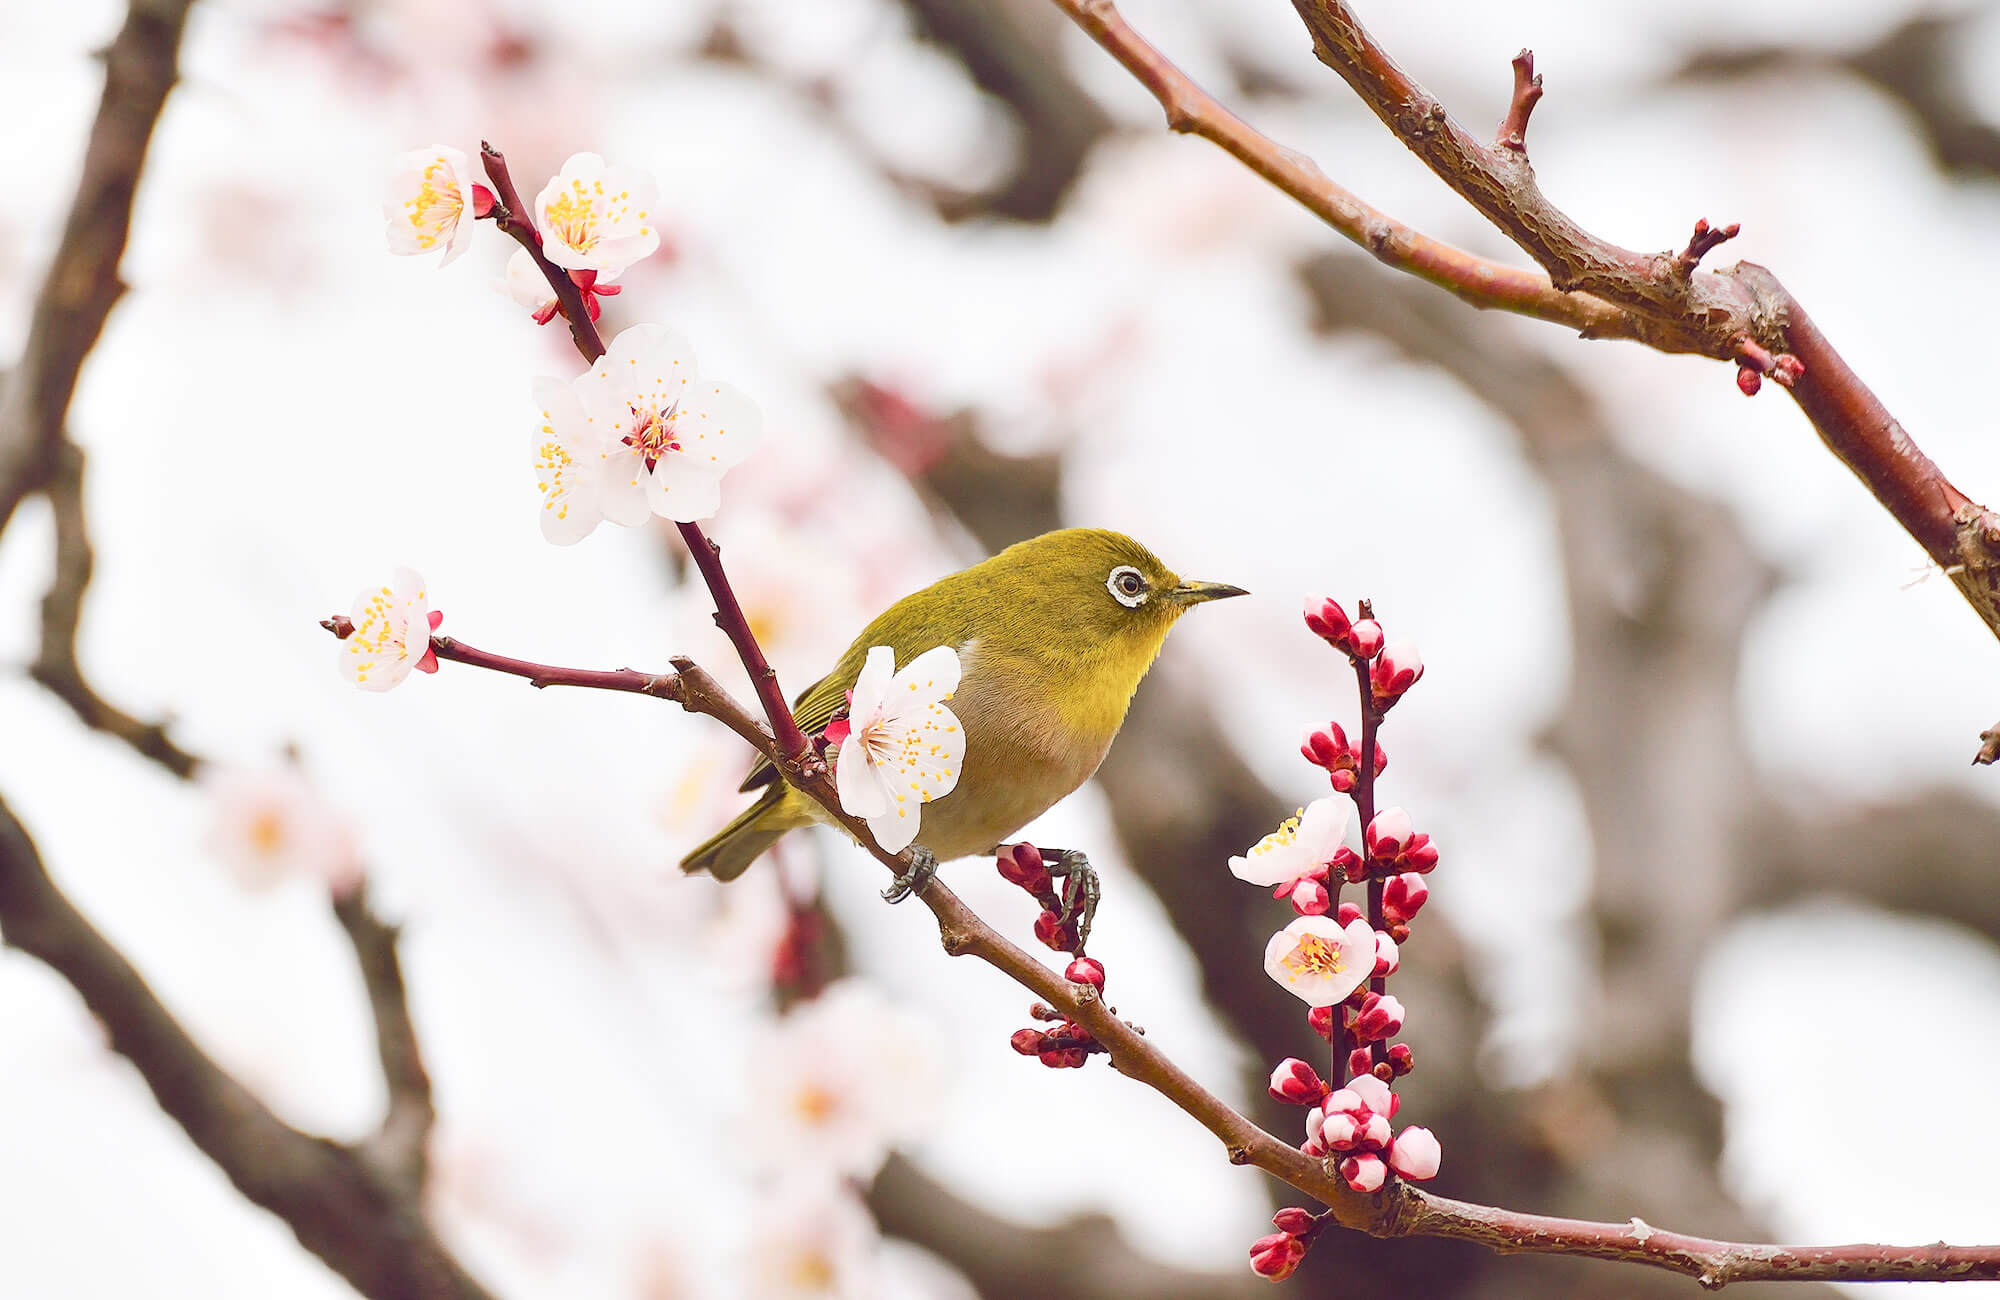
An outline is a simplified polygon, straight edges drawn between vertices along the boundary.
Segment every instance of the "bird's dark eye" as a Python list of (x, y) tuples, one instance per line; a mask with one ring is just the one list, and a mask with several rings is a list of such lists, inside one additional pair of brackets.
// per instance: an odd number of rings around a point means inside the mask
[(1118, 566), (1111, 571), (1107, 579), (1107, 589), (1119, 603), (1129, 608), (1135, 608), (1143, 603), (1149, 594), (1147, 581), (1139, 571), (1130, 566)]

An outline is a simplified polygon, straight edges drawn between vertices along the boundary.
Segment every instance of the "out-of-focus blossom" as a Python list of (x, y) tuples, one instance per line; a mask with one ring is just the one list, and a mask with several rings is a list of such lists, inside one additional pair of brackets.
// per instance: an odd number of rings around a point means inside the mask
[(389, 251), (401, 255), (421, 255), (444, 248), (440, 267), (458, 258), (468, 246), (473, 216), (491, 208), (492, 193), (476, 183), (465, 153), (443, 145), (399, 154), (383, 205)]
[(364, 591), (356, 597), (351, 610), (352, 632), (340, 641), (339, 661), (342, 672), (353, 684), (370, 691), (386, 691), (401, 683), (411, 671), (436, 672), (438, 662), (430, 646), (430, 634), (441, 624), (442, 614), (429, 608), (422, 576), (407, 567), (397, 567), (391, 585)]
[(1323, 869), (1336, 853), (1346, 829), (1347, 811), (1341, 801), (1329, 796), (1314, 801), (1264, 837), (1244, 855), (1231, 856), (1229, 867), (1235, 877), (1255, 885), (1276, 886)]
[(937, 1091), (939, 1071), (931, 1035), (922, 1023), (888, 1002), (869, 984), (853, 979), (838, 981), (785, 1016), (759, 1045), (749, 1071), (755, 1142), (765, 1164), (774, 1169), (812, 1168), (861, 1179), (873, 1177), (895, 1144), (918, 1135), (930, 1120), (928, 1101)]
[(880, 847), (896, 853), (917, 839), (922, 804), (947, 795), (956, 787), (965, 756), (965, 737), (956, 715), (945, 705), (959, 684), (960, 666), (956, 651), (950, 646), (934, 646), (895, 671), (893, 650), (886, 646), (872, 647), (852, 691), (849, 735), (839, 746), (835, 777), (843, 810), (866, 820)]
[(1270, 977), (1312, 1007), (1333, 1006), (1343, 1002), (1368, 977), (1375, 963), (1374, 930), (1360, 918), (1343, 927), (1325, 916), (1301, 916), (1271, 938), (1266, 949), (1265, 968)]
[(609, 280), (657, 250), (661, 241), (653, 214), (658, 205), (657, 185), (651, 176), (635, 170), (609, 169), (599, 154), (581, 153), (571, 156), (535, 199), (535, 218), (543, 237), (544, 253), (553, 264), (572, 270), (593, 270)]
[(1388, 1163), (1400, 1176), (1418, 1181), (1427, 1180), (1435, 1176), (1441, 1163), (1441, 1146), (1429, 1129), (1421, 1127), (1408, 1127), (1398, 1134), (1389, 1150)]
[(261, 890), (293, 877), (322, 883), (335, 893), (346, 893), (362, 880), (352, 827), (291, 767), (262, 770), (204, 767), (200, 780), (211, 806), (208, 846), (247, 889)]
[(878, 1294), (877, 1263), (880, 1240), (876, 1226), (853, 1192), (830, 1179), (809, 1177), (791, 1182), (773, 1200), (755, 1213), (753, 1233), (737, 1293), (759, 1300), (863, 1300)]

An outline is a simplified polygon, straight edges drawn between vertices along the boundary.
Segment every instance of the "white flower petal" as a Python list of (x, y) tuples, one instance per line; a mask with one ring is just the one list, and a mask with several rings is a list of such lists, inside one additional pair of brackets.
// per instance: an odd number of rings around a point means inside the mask
[(867, 819), (870, 829), (879, 846), (889, 853), (900, 852), (916, 839), (920, 822), (919, 804), (899, 800), (891, 812)]
[(691, 375), (696, 380), (690, 387), (677, 428), (684, 455), (718, 470), (726, 470), (742, 462), (754, 449), (762, 433), (762, 416), (756, 404), (732, 385), (716, 381), (702, 381)]
[(851, 689), (850, 720), (856, 730), (875, 721), (882, 711), (887, 691), (894, 674), (893, 650), (887, 646), (873, 646), (868, 652), (863, 667)]
[(599, 470), (598, 489), (601, 510), (606, 518), (622, 526), (635, 527), (645, 524), (653, 515), (651, 504), (651, 474), (646, 470), (643, 460), (622, 446), (616, 446), (603, 457)]
[(951, 698), (959, 684), (961, 669), (956, 651), (951, 646), (939, 645), (918, 655), (894, 675), (885, 705), (892, 713), (914, 703), (926, 705)]
[(1310, 866), (1319, 866), (1330, 862), (1344, 839), (1348, 816), (1348, 800), (1328, 795), (1313, 801), (1304, 810), (1298, 831), (1299, 843)]
[(697, 468), (681, 457), (670, 455), (660, 461), (650, 477), (648, 488), (649, 507), (653, 513), (676, 522), (689, 523), (709, 518), (716, 514), (720, 505), (721, 474)]
[(872, 761), (864, 745), (857, 743), (844, 743), (839, 747), (836, 759), (836, 785), (842, 809), (851, 815), (866, 819), (880, 816), (887, 812), (891, 802), (883, 785), (872, 770)]
[(1374, 961), (1373, 931), (1364, 920), (1356, 920), (1343, 929), (1330, 917), (1321, 915), (1299, 917), (1267, 942), (1265, 970), (1277, 982), (1312, 1007), (1333, 1006), (1345, 1000), (1372, 972)]
[(536, 221), (544, 236), (544, 254), (556, 265), (572, 269), (595, 269), (607, 277), (614, 276), (657, 249), (660, 241), (653, 214), (657, 204), (657, 187), (648, 176), (609, 169), (598, 155), (585, 153), (573, 155), (535, 198)]

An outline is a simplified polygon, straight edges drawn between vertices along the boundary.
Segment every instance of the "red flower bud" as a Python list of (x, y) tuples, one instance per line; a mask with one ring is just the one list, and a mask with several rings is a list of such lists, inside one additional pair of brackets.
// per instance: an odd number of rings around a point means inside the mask
[(1417, 833), (1400, 859), (1410, 870), (1419, 873), (1427, 873), (1434, 869), (1439, 860), (1439, 852), (1427, 834)]
[(1337, 723), (1329, 723), (1326, 728), (1309, 731), (1301, 745), (1301, 752), (1308, 762), (1320, 767), (1332, 769), (1341, 766), (1344, 762), (1352, 766), (1352, 754), (1343, 730)]
[(1285, 1279), (1295, 1271), (1307, 1252), (1306, 1243), (1292, 1234), (1280, 1232), (1258, 1239), (1250, 1249), (1250, 1263), (1254, 1273), (1275, 1281)]
[(1321, 1038), (1330, 1040), (1333, 1020), (1333, 1007), (1316, 1007), (1309, 1010), (1308, 1024)]
[(1371, 974), (1371, 978), (1383, 978), (1395, 973), (1400, 964), (1400, 953), (1396, 943), (1389, 934), (1383, 931), (1376, 931), (1376, 964)]
[(1429, 890), (1421, 875), (1415, 872), (1406, 872), (1385, 881), (1382, 897), (1382, 905), (1385, 918), (1393, 923), (1406, 923), (1418, 913), (1427, 901)]
[(1371, 1071), (1374, 1063), (1371, 1050), (1366, 1047), (1357, 1047), (1350, 1052), (1348, 1060), (1348, 1072), (1351, 1077), (1366, 1075)]
[(1348, 769), (1336, 769), (1330, 773), (1330, 781), (1333, 789), (1338, 793), (1351, 793), (1358, 783), (1357, 777), (1353, 771)]
[(1361, 918), (1363, 912), (1359, 906), (1351, 902), (1343, 902), (1339, 905), (1336, 915), (1336, 921), (1343, 928), (1352, 922)]
[(1353, 1016), (1350, 1026), (1360, 1042), (1372, 1042), (1390, 1037), (1401, 1031), (1404, 1021), (1404, 1010), (1399, 1000), (1392, 995), (1370, 992)]
[(1002, 851), (997, 860), (998, 873), (1005, 879), (1039, 898), (1051, 892), (1051, 881), (1041, 854), (1033, 845), (1024, 842), (1013, 846), (1011, 851)]
[(1074, 926), (1063, 924), (1058, 914), (1052, 910), (1045, 909), (1038, 916), (1034, 924), (1034, 934), (1039, 941), (1054, 951), (1067, 952), (1073, 950), (1076, 944)]
[(1372, 659), (1383, 650), (1384, 634), (1379, 624), (1374, 619), (1364, 619), (1354, 624), (1348, 635), (1346, 649), (1357, 658), (1364, 660)]
[(1308, 628), (1323, 639), (1336, 646), (1345, 648), (1343, 642), (1353, 624), (1342, 607), (1328, 597), (1307, 597), (1304, 604), (1304, 617)]
[(1414, 1067), (1413, 1052), (1407, 1044), (1398, 1043), (1390, 1046), (1387, 1050), (1387, 1062), (1390, 1066), (1394, 1075), (1399, 1076), (1410, 1073)]
[(1274, 1068), (1269, 1083), (1269, 1095), (1275, 1100), (1289, 1104), (1312, 1105), (1319, 1103), (1327, 1094), (1329, 1090), (1326, 1084), (1309, 1064), (1296, 1058), (1287, 1058)]
[(473, 209), (475, 219), (483, 219), (490, 216), (496, 202), (496, 195), (483, 184), (474, 183), (472, 187)]
[(1363, 836), (1368, 858), (1394, 861), (1408, 849), (1415, 834), (1409, 815), (1402, 807), (1392, 807), (1376, 814), (1364, 829)]
[(1038, 1055), (1042, 1052), (1046, 1036), (1043, 1032), (1032, 1028), (1023, 1028), (1015, 1032), (1010, 1039), (1010, 1044), (1017, 1053), (1030, 1056)]
[(1299, 1207), (1285, 1207), (1273, 1215), (1273, 1223), (1281, 1232), (1301, 1237), (1315, 1230), (1317, 1220), (1311, 1213)]
[(1385, 769), (1387, 764), (1386, 751), (1378, 738), (1375, 747), (1374, 760), (1373, 764), (1374, 774), (1379, 777)]
[(1105, 970), (1102, 964), (1093, 958), (1079, 957), (1069, 964), (1065, 972), (1065, 977), (1069, 982), (1090, 985), (1101, 992), (1105, 982)]
[(1385, 705), (1403, 695), (1422, 675), (1425, 667), (1414, 645), (1404, 642), (1385, 649), (1370, 668), (1370, 681), (1371, 693), (1378, 705)]
[(1290, 900), (1296, 912), (1301, 915), (1324, 915), (1332, 905), (1332, 896), (1324, 883), (1313, 877), (1305, 876), (1296, 881), (1290, 891)]
[(1736, 382), (1739, 389), (1745, 396), (1755, 396), (1761, 389), (1762, 378), (1759, 372), (1749, 366), (1741, 366), (1738, 371)]
[(1331, 865), (1338, 868), (1349, 883), (1360, 883), (1368, 878), (1369, 870), (1366, 860), (1344, 845), (1335, 852)]

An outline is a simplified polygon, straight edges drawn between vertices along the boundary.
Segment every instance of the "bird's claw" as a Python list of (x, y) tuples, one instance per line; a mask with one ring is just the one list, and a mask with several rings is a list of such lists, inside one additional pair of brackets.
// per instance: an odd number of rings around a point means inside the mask
[(1046, 864), (1050, 877), (1063, 880), (1061, 922), (1066, 926), (1073, 926), (1076, 937), (1075, 953), (1081, 954), (1086, 944), (1101, 897), (1101, 884), (1098, 874), (1081, 850), (1053, 850), (1054, 861)]
[(892, 904), (900, 902), (914, 894), (921, 893), (935, 878), (938, 868), (938, 860), (932, 852), (919, 844), (910, 846), (910, 868), (895, 878), (890, 887), (882, 891), (881, 898)]

